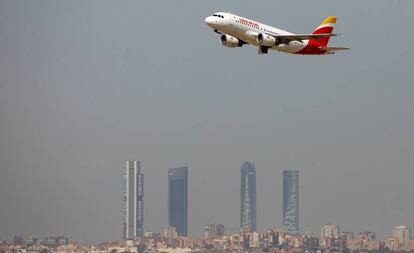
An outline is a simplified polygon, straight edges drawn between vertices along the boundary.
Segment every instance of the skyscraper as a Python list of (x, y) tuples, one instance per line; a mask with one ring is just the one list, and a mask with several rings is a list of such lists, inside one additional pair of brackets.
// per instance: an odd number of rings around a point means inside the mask
[(168, 219), (170, 227), (175, 227), (177, 234), (181, 236), (187, 236), (188, 232), (187, 224), (188, 214), (188, 167), (182, 167), (178, 168), (173, 168), (169, 169), (168, 174), (169, 195), (168, 200)]
[(293, 234), (298, 233), (299, 229), (299, 193), (298, 189), (299, 179), (299, 172), (296, 170), (284, 170), (283, 173), (283, 218), (284, 230), (289, 233)]
[(246, 162), (241, 166), (241, 196), (240, 219), (240, 228), (248, 228), (252, 231), (256, 231), (256, 172), (255, 167), (252, 163)]
[(141, 173), (140, 162), (135, 160), (131, 160), (126, 162), (126, 166), (123, 178), (123, 239), (133, 239), (138, 236), (142, 236), (144, 232), (144, 214), (143, 199), (144, 191), (143, 187), (144, 179), (144, 175)]

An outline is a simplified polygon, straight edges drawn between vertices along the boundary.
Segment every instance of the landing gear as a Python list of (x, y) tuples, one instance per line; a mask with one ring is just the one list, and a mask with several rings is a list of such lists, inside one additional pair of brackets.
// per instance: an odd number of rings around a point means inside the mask
[(268, 54), (268, 51), (269, 47), (263, 46), (259, 46), (258, 49), (258, 54)]

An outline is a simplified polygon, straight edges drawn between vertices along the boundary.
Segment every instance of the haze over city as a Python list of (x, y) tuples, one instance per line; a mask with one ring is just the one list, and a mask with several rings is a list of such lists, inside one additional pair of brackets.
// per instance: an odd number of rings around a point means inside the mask
[[(17, 234), (67, 235), (74, 240), (101, 241), (122, 239), (122, 177), (126, 160), (139, 160), (145, 177), (145, 231), (159, 231), (168, 224), (168, 169), (188, 165), (188, 228), (190, 236), (200, 237), (204, 223), (223, 223), (229, 232), (238, 231), (240, 214), (240, 168), (247, 160), (255, 165), (257, 193), (257, 230), (282, 227), (282, 170), (300, 170), (300, 230), (319, 233), (321, 226), (332, 222), (349, 231), (374, 231), (381, 237), (387, 236), (396, 225), (414, 225), (414, 168), (414, 111), (412, 63), (414, 54), (411, 47), (414, 37), (411, 26), (414, 2), (407, 0), (396, 1), (382, 0), (333, 2), (325, 0), (303, 1), (236, 1), (41, 1), (0, 1), (0, 239), (11, 240)], [(229, 49), (221, 47), (218, 36), (205, 25), (204, 18), (219, 10), (232, 12), (299, 33), (309, 33), (329, 14), (339, 17), (335, 31), (343, 35), (330, 40), (333, 45), (348, 45), (352, 50), (331, 56), (308, 57), (271, 53), (265, 56), (257, 55), (255, 48)]]

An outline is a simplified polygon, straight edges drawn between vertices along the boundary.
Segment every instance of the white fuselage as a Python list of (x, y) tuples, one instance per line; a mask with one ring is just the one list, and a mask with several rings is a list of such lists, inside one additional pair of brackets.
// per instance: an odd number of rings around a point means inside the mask
[[(231, 13), (219, 12), (212, 16), (207, 17), (205, 21), (212, 28), (218, 31), (235, 37), (241, 40), (250, 44), (258, 46), (260, 45), (257, 39), (257, 34), (268, 34), (277, 37), (277, 35), (291, 35), (292, 33), (270, 26), (263, 24), (259, 22), (241, 17)], [(310, 40), (304, 40), (302, 41), (292, 41), (288, 43), (283, 43), (276, 45), (272, 46), (271, 49), (281, 51), (288, 53), (296, 53), (304, 49), (308, 44)]]

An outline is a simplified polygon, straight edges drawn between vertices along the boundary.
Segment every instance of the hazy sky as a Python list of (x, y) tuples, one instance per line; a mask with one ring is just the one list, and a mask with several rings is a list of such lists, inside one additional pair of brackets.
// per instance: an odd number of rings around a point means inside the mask
[[(139, 159), (145, 176), (145, 229), (156, 231), (167, 225), (167, 171), (170, 167), (189, 166), (189, 231), (192, 236), (201, 236), (202, 225), (211, 222), (223, 223), (232, 232), (239, 227), (240, 167), (247, 159), (255, 164), (257, 172), (257, 220), (260, 231), (282, 225), (282, 170), (290, 168), (300, 170), (300, 230), (318, 232), (322, 225), (333, 221), (348, 231), (372, 230), (384, 237), (393, 226), (403, 224), (414, 225), (414, 94), (412, 0), (331, 1), (327, 0), (299, 1), (100, 1), (4, 1), (0, 2), (0, 238), (10, 240), (14, 234), (35, 235), (68, 235), (72, 239), (98, 241), (121, 238), (121, 178), (126, 159)], [(229, 49), (220, 45), (218, 36), (204, 24), (205, 17), (218, 10), (229, 11), (294, 32), (309, 33), (328, 15), (339, 16), (336, 31), (344, 35), (331, 40), (331, 45), (348, 46), (353, 50), (326, 57), (305, 57), (272, 52), (267, 56), (257, 55), (255, 47)]]

